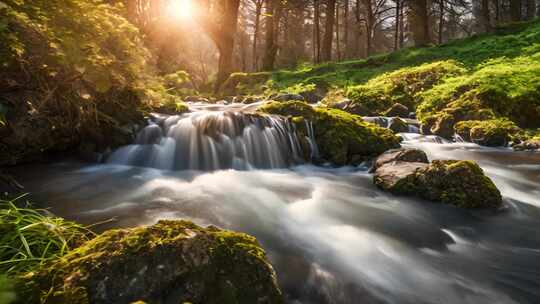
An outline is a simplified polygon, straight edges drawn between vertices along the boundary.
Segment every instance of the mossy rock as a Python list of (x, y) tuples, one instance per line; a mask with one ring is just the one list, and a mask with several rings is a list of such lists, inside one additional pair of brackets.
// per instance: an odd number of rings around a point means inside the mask
[(266, 82), (271, 78), (272, 74), (267, 72), (261, 72), (257, 73), (233, 73), (221, 87), (220, 93), (224, 95), (241, 95), (258, 94), (263, 93), (264, 89), (263, 87)]
[(409, 127), (408, 123), (404, 120), (398, 117), (396, 117), (392, 119), (388, 127), (388, 129), (389, 129), (396, 133), (407, 132), (409, 131)]
[(399, 103), (396, 103), (383, 113), (383, 116), (390, 117), (410, 118), (409, 117), (411, 112), (408, 107)]
[(495, 119), (496, 115), (492, 110), (484, 107), (479, 101), (474, 99), (470, 100), (466, 97), (469, 95), (464, 95), (463, 97), (449, 104), (445, 109), (426, 116), (421, 116), (422, 128), (422, 134), (434, 134), (449, 139), (453, 138), (455, 131), (454, 127), (459, 121), (478, 120), (486, 120)]
[(387, 150), (399, 147), (400, 139), (389, 130), (380, 127), (370, 123), (365, 122), (360, 116), (354, 115), (338, 109), (318, 108), (314, 108), (304, 102), (294, 101), (287, 102), (270, 102), (260, 107), (258, 111), (262, 113), (289, 116), (299, 132), (307, 137), (306, 121), (312, 122), (314, 131), (314, 135), (322, 158), (334, 164), (339, 165), (355, 164), (376, 156)]
[(454, 128), (457, 134), (461, 136), (464, 140), (486, 146), (505, 146), (516, 136), (521, 132), (521, 129), (512, 122), (508, 120), (498, 119), (482, 121), (475, 120), (473, 121), (463, 121), (456, 124)]
[(374, 183), (380, 188), (395, 194), (412, 195), (464, 208), (499, 208), (502, 203), (502, 197), (499, 191), (490, 178), (486, 176), (481, 168), (474, 161), (440, 160), (435, 160), (431, 164), (404, 162), (386, 164), (377, 169), (374, 176)]
[(428, 164), (429, 162), (427, 154), (422, 150), (414, 148), (401, 148), (397, 149), (394, 149), (387, 151), (378, 157), (375, 161), (369, 172), (375, 172), (379, 168), (386, 164), (397, 162), (402, 162), (423, 163)]
[(439, 83), (445, 78), (463, 74), (466, 70), (455, 61), (449, 60), (424, 64), (417, 67), (410, 67), (404, 68), (378, 76), (361, 85), (350, 87), (347, 92), (347, 97), (351, 99), (354, 104), (358, 104), (369, 110), (371, 116), (379, 116), (396, 104), (399, 103), (405, 106), (409, 109), (416, 109), (418, 102), (417, 94), (427, 90)]
[(108, 231), (81, 246), (40, 271), (24, 275), (18, 282), (19, 299), (24, 299), (24, 303), (131, 303), (137, 301), (153, 303), (282, 303), (282, 295), (277, 285), (275, 274), (257, 240), (245, 234), (226, 231), (213, 227), (203, 228), (186, 221), (161, 221), (152, 226)]

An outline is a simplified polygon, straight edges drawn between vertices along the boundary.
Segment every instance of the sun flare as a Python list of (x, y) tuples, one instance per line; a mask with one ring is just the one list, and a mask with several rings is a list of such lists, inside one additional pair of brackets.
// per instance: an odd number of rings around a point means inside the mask
[(177, 20), (184, 21), (182, 20), (187, 20), (192, 18), (194, 13), (194, 7), (192, 1), (193, 0), (170, 0), (169, 3), (168, 8), (168, 12), (169, 16)]

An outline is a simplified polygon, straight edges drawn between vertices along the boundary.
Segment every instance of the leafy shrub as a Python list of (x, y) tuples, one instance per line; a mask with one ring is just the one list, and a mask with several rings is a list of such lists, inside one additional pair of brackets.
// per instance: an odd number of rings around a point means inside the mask
[(122, 8), (109, 5), (99, 0), (1, 0), (0, 10), (0, 87), (7, 89), (0, 92), (0, 102), (2, 109), (3, 135), (0, 139), (0, 164), (13, 164), (38, 158), (43, 154), (51, 151), (76, 149), (82, 140), (93, 143), (100, 150), (127, 143), (131, 140), (125, 136), (124, 127), (142, 120), (144, 113), (159, 105), (167, 94), (160, 79), (154, 75), (151, 68), (153, 63), (150, 53), (144, 46), (139, 31), (120, 15)]

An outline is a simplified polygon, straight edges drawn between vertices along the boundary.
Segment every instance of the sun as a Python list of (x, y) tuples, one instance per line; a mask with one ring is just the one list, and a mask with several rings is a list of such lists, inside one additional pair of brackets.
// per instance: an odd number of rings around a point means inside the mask
[(167, 8), (168, 14), (170, 17), (180, 21), (188, 20), (192, 18), (194, 14), (194, 8), (192, 0), (169, 0)]

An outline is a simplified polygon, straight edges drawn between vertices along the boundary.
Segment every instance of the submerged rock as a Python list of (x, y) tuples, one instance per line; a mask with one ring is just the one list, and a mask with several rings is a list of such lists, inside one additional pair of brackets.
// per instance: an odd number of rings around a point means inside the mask
[(388, 163), (400, 162), (426, 163), (425, 164), (429, 163), (428, 157), (425, 152), (419, 149), (409, 148), (402, 148), (398, 149), (393, 149), (386, 152), (377, 158), (370, 172), (375, 172), (379, 168)]
[(190, 222), (182, 221), (161, 221), (154, 226), (108, 231), (81, 246), (40, 272), (26, 275), (20, 285), (26, 287), (25, 303), (128, 303), (141, 300), (150, 303), (282, 303), (282, 295), (277, 285), (275, 273), (266, 259), (265, 253), (254, 237), (219, 229), (214, 227), (202, 228)]
[(274, 102), (268, 103), (259, 108), (259, 112), (278, 115), (287, 116), (294, 122), (298, 132), (306, 136), (310, 135), (309, 125), (313, 126), (312, 131), (322, 159), (338, 165), (356, 164), (379, 155), (387, 150), (400, 147), (400, 139), (389, 130), (364, 121), (361, 117), (337, 109), (319, 108), (314, 108), (303, 102), (295, 101), (291, 102)]
[(385, 163), (376, 169), (373, 182), (380, 188), (395, 194), (412, 195), (431, 200), (466, 208), (496, 208), (502, 204), (502, 196), (490, 178), (484, 175), (483, 171), (474, 161), (440, 160), (436, 160), (431, 163), (401, 161)]

